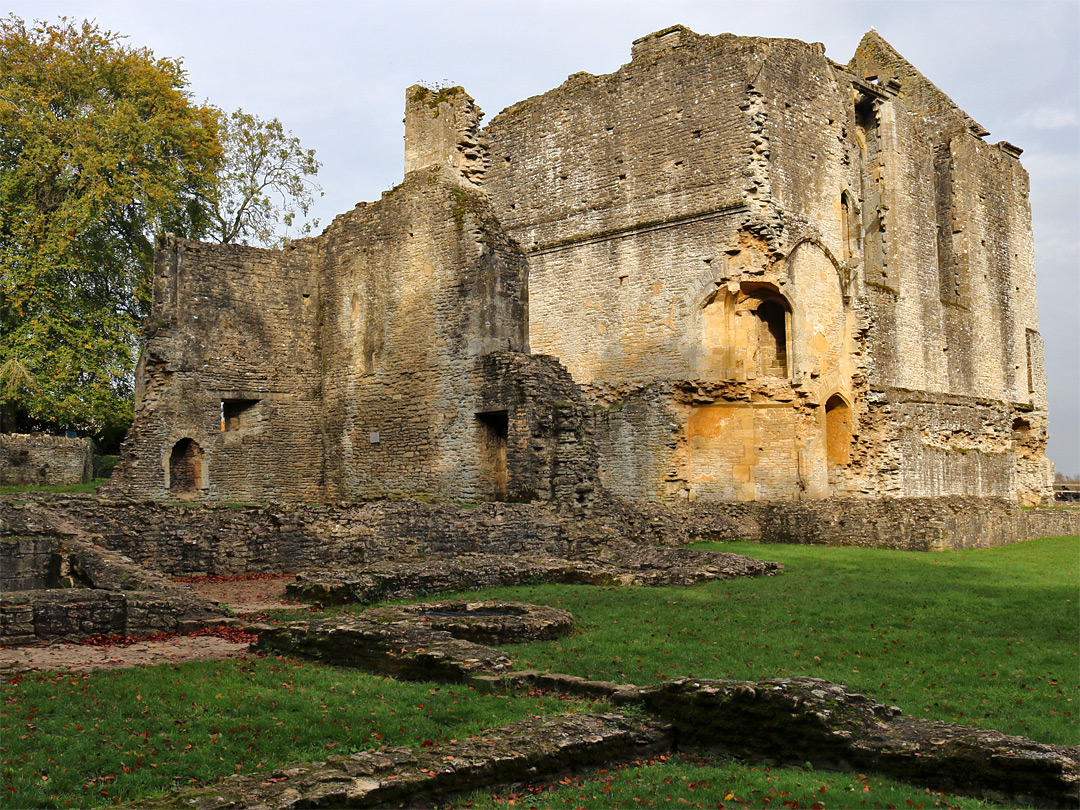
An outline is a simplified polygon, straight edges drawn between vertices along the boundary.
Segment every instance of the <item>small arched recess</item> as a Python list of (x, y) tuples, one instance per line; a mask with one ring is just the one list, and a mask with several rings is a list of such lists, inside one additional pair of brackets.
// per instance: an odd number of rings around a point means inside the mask
[(844, 466), (850, 463), (850, 454), (853, 435), (851, 409), (847, 402), (838, 392), (832, 395), (825, 403), (825, 419), (827, 458), (829, 465)]
[(787, 378), (791, 377), (791, 307), (787, 300), (772, 284), (764, 282), (745, 282), (738, 287), (738, 291), (723, 287), (707, 298), (702, 307), (703, 343), (709, 359), (708, 363), (713, 372), (722, 377), (741, 379), (753, 376)]

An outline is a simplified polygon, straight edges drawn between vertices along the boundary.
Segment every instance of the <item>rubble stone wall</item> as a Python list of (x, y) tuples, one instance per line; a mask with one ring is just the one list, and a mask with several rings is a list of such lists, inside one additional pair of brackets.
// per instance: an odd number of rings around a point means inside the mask
[(321, 289), (311, 265), (316, 246), (302, 240), (283, 252), (232, 245), (212, 245), (165, 237), (156, 246), (153, 314), (144, 326), (145, 341), (136, 374), (135, 419), (109, 487), (158, 499), (262, 501), (286, 491), (308, 502), (322, 500), (321, 378), (316, 339)]
[(331, 570), (379, 561), (404, 561), (473, 552), (509, 557), (546, 556), (568, 558), (625, 540), (646, 544), (679, 545), (702, 540), (741, 540), (930, 551), (996, 546), (1040, 536), (1077, 534), (1080, 517), (1073, 510), (1023, 510), (1008, 499), (955, 497), (881, 500), (858, 498), (783, 502), (658, 504), (639, 508), (615, 501), (602, 502), (586, 513), (539, 503), (488, 503), (469, 508), (411, 501), (384, 501), (336, 507), (310, 507), (280, 504), (260, 507), (103, 501), (70, 498), (22, 504), (0, 499), (0, 515), (7, 535), (23, 537), (61, 532), (63, 526), (77, 526), (108, 549), (119, 552), (152, 569), (175, 576)]
[[(767, 500), (833, 496), (910, 497), (968, 494), (1042, 502), (1050, 492), (1051, 467), (1045, 458), (1046, 404), (1036, 309), (1027, 178), (1012, 145), (984, 143), (985, 132), (874, 32), (867, 34), (849, 66), (828, 60), (821, 45), (775, 39), (701, 36), (677, 26), (636, 41), (632, 61), (610, 75), (575, 74), (557, 89), (510, 106), (482, 132), (491, 156), (483, 181), (504, 224), (529, 254), (532, 347), (559, 358), (603, 411), (596, 420), (601, 480), (620, 496), (652, 500)], [(753, 329), (760, 301), (772, 298), (785, 307), (786, 357), (769, 368), (767, 339)], [(829, 400), (849, 413), (829, 420)]]
[(92, 450), (88, 440), (48, 435), (16, 434), (1, 434), (0, 439), (0, 485), (6, 486), (39, 485), (72, 485), (90, 481), (92, 474)]

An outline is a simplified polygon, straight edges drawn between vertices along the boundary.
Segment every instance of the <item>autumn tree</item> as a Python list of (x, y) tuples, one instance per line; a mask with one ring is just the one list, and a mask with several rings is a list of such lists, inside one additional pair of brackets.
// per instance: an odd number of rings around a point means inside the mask
[(297, 222), (298, 215), (306, 218), (317, 195), (321, 196), (323, 190), (312, 180), (320, 167), (313, 149), (303, 149), (299, 140), (286, 130), (277, 118), (267, 121), (238, 109), (229, 116), (222, 116), (221, 137), (226, 159), (218, 174), (208, 236), (218, 242), (262, 245), (269, 247), (281, 246), (291, 237), (307, 235), (319, 222)]
[(180, 61), (156, 57), (89, 22), (27, 23), (10, 15), (0, 21), (0, 403), (6, 428), (73, 428), (100, 435), (130, 423), (132, 378), (138, 325), (149, 305), (153, 235), (162, 231), (197, 237), (208, 230), (218, 173), (223, 164), (217, 110), (192, 103)]

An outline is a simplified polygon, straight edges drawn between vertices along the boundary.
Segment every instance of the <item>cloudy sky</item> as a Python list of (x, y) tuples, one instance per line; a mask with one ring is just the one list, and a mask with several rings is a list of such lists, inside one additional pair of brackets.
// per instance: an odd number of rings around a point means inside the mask
[(1049, 454), (1062, 473), (1080, 473), (1080, 91), (1080, 2), (921, 0), (798, 2), (703, 0), (320, 0), (277, 2), (258, 0), (138, 0), (131, 2), (104, 0), (8, 0), (7, 7), (19, 17), (54, 20), (57, 16), (96, 19), (101, 27), (127, 35), (131, 44), (150, 47), (160, 56), (182, 57), (194, 96), (230, 111), (239, 107), (263, 117), (278, 117), (324, 163), (319, 179), (326, 191), (316, 212), (324, 225), (359, 201), (374, 199), (402, 178), (404, 88), (418, 81), (462, 84), (491, 117), (509, 104), (553, 88), (574, 72), (608, 73), (629, 61), (631, 40), (679, 22), (700, 33), (788, 37), (823, 42), (831, 59), (846, 63), (864, 32), (872, 27), (991, 133), (987, 141), (1007, 140), (1024, 148), (1022, 161), (1031, 176), (1041, 329), (1046, 345), (1052, 435)]

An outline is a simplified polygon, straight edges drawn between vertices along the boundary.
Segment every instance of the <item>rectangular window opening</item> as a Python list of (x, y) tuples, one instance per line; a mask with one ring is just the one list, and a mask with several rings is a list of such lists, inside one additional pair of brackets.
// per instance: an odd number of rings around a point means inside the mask
[(261, 400), (253, 399), (228, 399), (221, 401), (221, 428), (223, 432), (237, 431), (249, 426), (255, 415), (254, 408)]

